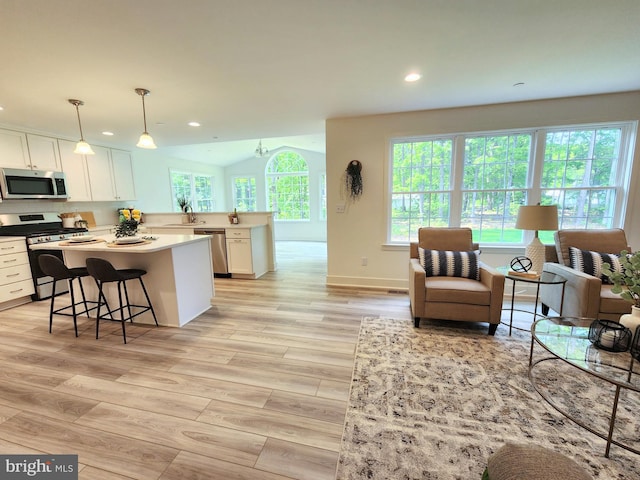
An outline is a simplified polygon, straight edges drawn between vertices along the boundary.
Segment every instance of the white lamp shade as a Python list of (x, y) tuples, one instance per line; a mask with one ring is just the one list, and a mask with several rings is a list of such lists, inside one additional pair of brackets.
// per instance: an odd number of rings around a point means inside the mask
[(140, 137), (138, 142), (136, 146), (140, 148), (151, 149), (156, 149), (157, 147), (154, 142), (153, 138), (147, 133), (145, 131)]
[(92, 149), (92, 148), (86, 141), (82, 140), (80, 140), (76, 145), (74, 152), (76, 154), (91, 155), (95, 155), (95, 153)]

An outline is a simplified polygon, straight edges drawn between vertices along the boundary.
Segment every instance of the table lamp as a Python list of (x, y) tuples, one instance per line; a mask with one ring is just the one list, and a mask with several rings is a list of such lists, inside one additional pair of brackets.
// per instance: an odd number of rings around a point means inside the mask
[(530, 205), (528, 206), (520, 206), (516, 222), (515, 228), (535, 231), (534, 237), (526, 248), (525, 254), (532, 262), (532, 270), (538, 273), (541, 273), (545, 259), (545, 247), (538, 238), (538, 230), (558, 230), (558, 214), (557, 205)]

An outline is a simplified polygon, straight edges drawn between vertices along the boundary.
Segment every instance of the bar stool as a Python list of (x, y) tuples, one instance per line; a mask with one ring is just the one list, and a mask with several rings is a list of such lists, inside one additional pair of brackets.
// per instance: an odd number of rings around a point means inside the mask
[[(127, 320), (133, 323), (133, 318), (147, 311), (151, 311), (153, 317), (157, 327), (158, 322), (148, 294), (142, 278), (147, 272), (142, 269), (115, 269), (109, 261), (99, 258), (87, 258), (86, 263), (88, 272), (95, 280), (98, 286), (98, 300), (96, 324), (96, 340), (99, 336), (99, 323), (101, 319), (121, 322), (123, 338), (125, 344), (127, 343), (126, 338), (125, 324)], [(138, 279), (147, 301), (147, 305), (139, 305), (131, 304), (128, 293), (126, 281)], [(119, 307), (112, 310), (109, 306), (103, 289), (105, 283), (110, 283), (117, 282), (118, 291)], [(108, 311), (103, 315), (100, 314), (103, 303)], [(114, 312), (120, 312), (120, 319), (114, 318)], [(126, 301), (126, 304), (123, 303), (122, 293), (123, 289)], [(134, 315), (132, 312), (132, 307), (139, 309)], [(125, 309), (129, 315), (125, 317)]]
[[(89, 275), (87, 268), (81, 267), (68, 268), (60, 258), (50, 254), (42, 254), (38, 256), (38, 261), (40, 268), (44, 274), (53, 278), (53, 283), (50, 308), (49, 325), (49, 333), (52, 333), (53, 314), (68, 316), (73, 318), (75, 332), (75, 336), (78, 337), (77, 320), (77, 315), (86, 314), (89, 318), (89, 312), (97, 307), (89, 308), (88, 303), (96, 303), (94, 302), (87, 302), (82, 284), (81, 278)], [(56, 282), (65, 280), (69, 280), (68, 284), (71, 298), (71, 304), (57, 309), (54, 308), (55, 300)], [(74, 279), (77, 279), (79, 284), (82, 297), (82, 302), (76, 302), (73, 285)], [(79, 305), (84, 305), (84, 311), (79, 312), (75, 309)], [(63, 312), (71, 308), (72, 313)]]

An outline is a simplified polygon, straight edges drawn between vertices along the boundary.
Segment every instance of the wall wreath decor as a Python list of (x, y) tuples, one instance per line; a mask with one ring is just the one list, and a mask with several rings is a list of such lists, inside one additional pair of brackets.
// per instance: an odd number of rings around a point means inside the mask
[(360, 161), (356, 160), (351, 160), (347, 166), (345, 178), (346, 178), (346, 189), (348, 194), (351, 199), (355, 200), (359, 198), (362, 194), (363, 190), (363, 184), (361, 172), (362, 170), (362, 165)]

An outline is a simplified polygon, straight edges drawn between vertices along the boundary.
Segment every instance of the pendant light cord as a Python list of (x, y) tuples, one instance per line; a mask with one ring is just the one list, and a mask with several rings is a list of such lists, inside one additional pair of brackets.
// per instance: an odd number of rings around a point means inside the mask
[(81, 137), (80, 141), (84, 141), (83, 132), (81, 124), (79, 112), (79, 108), (78, 104), (75, 104), (77, 115)]
[(141, 95), (142, 99), (143, 111), (143, 116), (144, 130), (144, 134), (146, 134), (148, 135), (146, 123), (146, 112), (145, 103), (144, 99), (145, 95), (146, 94)]

